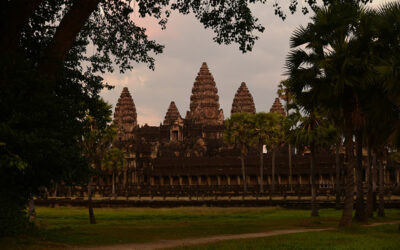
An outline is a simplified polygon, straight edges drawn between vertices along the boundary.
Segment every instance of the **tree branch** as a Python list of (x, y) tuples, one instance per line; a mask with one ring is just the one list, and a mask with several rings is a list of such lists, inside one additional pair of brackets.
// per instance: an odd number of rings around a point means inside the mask
[(54, 79), (58, 66), (64, 61), (66, 56), (68, 52), (72, 47), (79, 33), (91, 14), (96, 8), (100, 1), (101, 0), (75, 0), (71, 8), (65, 15), (61, 21), (52, 40), (47, 48), (45, 52), (44, 57), (38, 68), (40, 73), (47, 76), (51, 79)]

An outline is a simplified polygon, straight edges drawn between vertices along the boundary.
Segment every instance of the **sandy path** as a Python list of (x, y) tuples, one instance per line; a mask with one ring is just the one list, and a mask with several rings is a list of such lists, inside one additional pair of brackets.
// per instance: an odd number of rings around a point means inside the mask
[[(146, 250), (168, 248), (179, 247), (211, 243), (220, 241), (242, 239), (248, 239), (288, 234), (307, 232), (315, 232), (326, 231), (336, 229), (332, 228), (308, 229), (303, 228), (299, 229), (279, 230), (266, 232), (256, 233), (241, 234), (231, 235), (219, 235), (200, 238), (190, 238), (178, 240), (160, 240), (155, 242), (137, 243), (124, 244), (105, 246), (100, 246), (85, 248), (72, 248), (75, 249), (81, 249), (88, 250), (92, 249), (107, 250), (123, 250), (127, 249), (132, 250)], [(387, 222), (375, 223), (364, 226), (368, 227), (377, 226), (387, 224), (395, 224), (400, 223), (400, 221), (395, 221), (391, 222)]]

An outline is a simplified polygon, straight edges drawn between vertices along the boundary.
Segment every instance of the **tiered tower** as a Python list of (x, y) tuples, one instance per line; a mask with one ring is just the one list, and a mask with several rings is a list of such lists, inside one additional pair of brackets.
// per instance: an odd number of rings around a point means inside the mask
[(170, 125), (174, 124), (174, 122), (180, 119), (182, 119), (178, 110), (176, 106), (174, 101), (173, 100), (170, 104), (164, 120), (163, 125)]
[(114, 115), (114, 121), (118, 128), (119, 137), (123, 140), (127, 140), (133, 136), (133, 131), (137, 124), (137, 115), (135, 105), (127, 87), (124, 87), (116, 105)]
[(193, 85), (190, 106), (190, 111), (188, 111), (186, 115), (186, 119), (191, 120), (193, 123), (203, 125), (223, 125), (224, 117), (222, 109), (220, 109), (218, 91), (213, 77), (208, 68), (205, 62), (202, 65)]
[(254, 101), (252, 96), (247, 87), (245, 82), (242, 82), (235, 95), (232, 105), (231, 114), (236, 113), (242, 113), (240, 112), (255, 114), (256, 112)]
[(279, 99), (280, 98), (276, 98), (271, 108), (270, 107), (270, 112), (278, 113), (283, 115), (285, 116), (286, 114), (284, 109)]

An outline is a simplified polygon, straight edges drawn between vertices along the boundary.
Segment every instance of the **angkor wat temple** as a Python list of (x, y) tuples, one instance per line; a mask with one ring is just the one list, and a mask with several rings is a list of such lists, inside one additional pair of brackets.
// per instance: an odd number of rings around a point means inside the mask
[[(207, 64), (203, 63), (193, 85), (189, 109), (183, 119), (174, 101), (169, 104), (163, 123), (158, 126), (138, 126), (135, 105), (128, 88), (124, 88), (115, 108), (114, 121), (118, 128), (118, 137), (116, 145), (124, 151), (128, 169), (119, 175), (118, 180), (119, 184), (160, 186), (217, 185), (242, 185), (241, 168), (238, 151), (223, 143), (224, 125), (224, 114), (219, 104), (218, 90), (213, 77), (208, 68)], [(291, 169), (289, 165), (288, 148), (287, 145), (281, 148), (276, 156), (276, 184), (310, 184), (310, 179), (309, 155), (305, 152), (292, 150)], [(317, 155), (318, 163), (316, 173), (318, 186), (334, 187), (336, 178), (336, 158), (333, 150), (328, 149)], [(256, 112), (252, 95), (244, 82), (242, 82), (233, 99), (231, 113), (243, 112), (252, 113)], [(246, 166), (247, 182), (251, 185), (258, 185), (260, 180), (259, 156), (256, 151), (250, 151), (245, 161)], [(385, 183), (399, 183), (399, 167), (388, 164), (385, 170)], [(264, 183), (268, 186), (271, 182), (271, 157), (270, 153), (264, 153)], [(269, 112), (278, 112), (285, 115), (284, 108), (277, 97)], [(341, 165), (345, 164), (343, 154), (339, 158)], [(103, 182), (111, 183), (106, 177)]]

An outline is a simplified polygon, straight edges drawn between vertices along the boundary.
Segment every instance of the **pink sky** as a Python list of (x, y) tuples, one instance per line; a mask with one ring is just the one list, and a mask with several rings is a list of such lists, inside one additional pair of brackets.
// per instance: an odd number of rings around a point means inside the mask
[[(150, 125), (159, 125), (163, 120), (170, 102), (174, 100), (183, 118), (189, 106), (192, 85), (203, 61), (207, 62), (209, 68), (215, 79), (219, 94), (221, 107), (224, 111), (225, 117), (229, 116), (234, 95), (241, 82), (245, 81), (253, 96), (257, 111), (269, 111), (275, 97), (277, 86), (284, 77), (284, 62), (289, 49), (289, 37), (296, 27), (307, 24), (309, 17), (301, 14), (289, 15), (284, 22), (273, 14), (273, 9), (270, 4), (256, 6), (255, 14), (266, 28), (265, 32), (261, 34), (252, 52), (242, 54), (239, 50), (237, 45), (226, 46), (217, 44), (212, 41), (213, 34), (210, 30), (206, 30), (192, 15), (184, 16), (177, 13), (172, 13), (166, 30), (162, 30), (154, 19), (143, 19), (138, 22), (146, 27), (149, 37), (166, 46), (163, 54), (155, 56), (156, 64), (155, 72), (147, 69), (145, 65), (135, 65), (133, 70), (124, 74), (115, 73), (104, 75), (105, 80), (116, 87), (112, 91), (102, 91), (103, 98), (114, 106), (124, 86), (128, 87), (134, 100), (138, 114), (138, 123), (142, 125), (146, 123)], [(387, 1), (375, 0), (374, 5), (380, 4)]]

